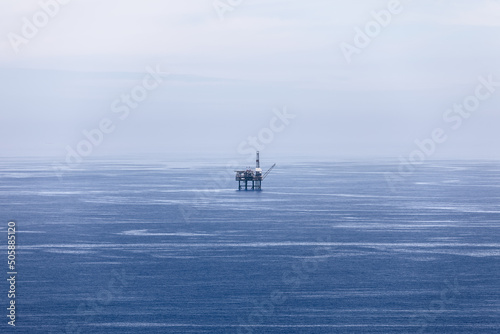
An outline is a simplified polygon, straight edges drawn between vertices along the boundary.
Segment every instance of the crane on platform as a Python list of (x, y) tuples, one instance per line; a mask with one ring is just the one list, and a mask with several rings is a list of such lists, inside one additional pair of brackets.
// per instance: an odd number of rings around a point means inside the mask
[(263, 176), (262, 179), (263, 180), (265, 179), (276, 165), (276, 163), (272, 165), (266, 172)]

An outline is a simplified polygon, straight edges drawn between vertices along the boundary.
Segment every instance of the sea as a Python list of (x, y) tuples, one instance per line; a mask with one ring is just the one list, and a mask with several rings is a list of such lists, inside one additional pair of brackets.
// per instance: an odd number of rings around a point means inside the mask
[[(61, 169), (50, 159), (27, 159), (11, 158), (0, 161), (1, 249), (3, 282), (0, 286), (1, 333), (384, 333), (500, 333), (500, 163), (493, 161), (429, 161), (410, 168), (392, 160), (359, 161), (326, 161), (307, 159), (281, 161), (264, 181), (262, 191), (238, 191), (233, 167), (224, 161), (169, 159), (92, 159)], [(7, 238), (9, 225), (15, 225), (15, 267), (8, 268)], [(12, 299), (15, 303), (15, 327), (10, 324), (9, 309)], [(13, 275), (15, 298), (8, 297), (10, 288)]]

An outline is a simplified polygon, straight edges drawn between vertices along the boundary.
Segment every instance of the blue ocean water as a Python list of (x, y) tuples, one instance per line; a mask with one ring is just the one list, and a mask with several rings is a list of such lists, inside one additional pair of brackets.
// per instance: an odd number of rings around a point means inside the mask
[[(261, 192), (237, 191), (233, 175), (221, 164), (203, 161), (184, 163), (180, 161), (91, 160), (57, 175), (50, 160), (3, 160), (0, 166), (0, 202), (2, 217), (0, 231), (6, 232), (8, 220), (15, 220), (17, 228), (16, 328), (7, 325), (8, 285), (4, 280), (0, 302), (5, 313), (0, 328), (1, 333), (499, 333), (500, 326), (500, 164), (496, 162), (428, 162), (390, 184), (386, 179), (400, 167), (392, 162), (310, 162), (280, 163), (265, 181)], [(3, 272), (7, 273), (7, 256), (4, 250)]]

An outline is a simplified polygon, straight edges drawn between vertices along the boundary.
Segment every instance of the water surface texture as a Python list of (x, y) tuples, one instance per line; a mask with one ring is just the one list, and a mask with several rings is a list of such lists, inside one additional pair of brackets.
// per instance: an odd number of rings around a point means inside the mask
[[(57, 177), (50, 162), (39, 160), (4, 160), (0, 166), (0, 203), (2, 215), (1, 231), (6, 232), (9, 218), (17, 222), (17, 321), (15, 330), (6, 324), (7, 295), (0, 299), (5, 313), (0, 328), (1, 333), (498, 333), (500, 328), (500, 164), (490, 162), (428, 162), (389, 187), (386, 173), (398, 171), (398, 165), (384, 162), (280, 163), (265, 181), (261, 192), (237, 191), (233, 175), (214, 178), (225, 167), (210, 162), (186, 163), (174, 162), (88, 161)], [(1, 289), (8, 291), (5, 280)]]

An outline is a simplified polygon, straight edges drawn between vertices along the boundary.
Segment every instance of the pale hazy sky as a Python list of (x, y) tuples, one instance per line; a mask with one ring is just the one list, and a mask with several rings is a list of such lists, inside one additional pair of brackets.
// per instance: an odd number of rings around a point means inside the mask
[[(221, 20), (211, 0), (73, 0), (54, 7), (55, 0), (0, 0), (0, 80), (1, 103), (0, 126), (0, 152), (2, 156), (37, 155), (66, 156), (68, 147), (75, 149), (85, 137), (82, 131), (97, 128), (102, 120), (111, 120), (113, 131), (106, 134), (92, 150), (93, 155), (214, 151), (233, 153), (253, 146), (246, 141), (249, 136), (264, 136), (261, 150), (333, 157), (404, 157), (417, 148), (415, 141), (429, 138), (436, 127), (443, 130), (448, 140), (437, 144), (431, 158), (500, 158), (500, 85), (481, 86), (480, 78), (500, 83), (500, 0), (402, 0), (390, 18), (381, 14), (385, 27), (377, 23), (371, 11), (386, 14), (392, 0), (271, 0), (219, 1), (236, 5)], [(146, 96), (125, 118), (121, 94), (129, 94), (143, 82), (148, 67), (162, 70), (159, 86), (148, 91)], [(341, 50), (341, 45), (355, 45), (356, 28), (363, 30), (373, 27), (370, 45), (358, 47), (349, 64)], [(472, 112), (447, 112), (454, 104), (473, 103), (478, 89), (482, 98)], [(285, 126), (273, 120), (273, 108), (284, 109), (295, 116)], [(275, 129), (270, 140), (267, 129), (274, 121)], [(151, 76), (146, 83), (153, 87), (157, 82)], [(47, 3), (47, 15), (42, 10), (41, 3)]]

